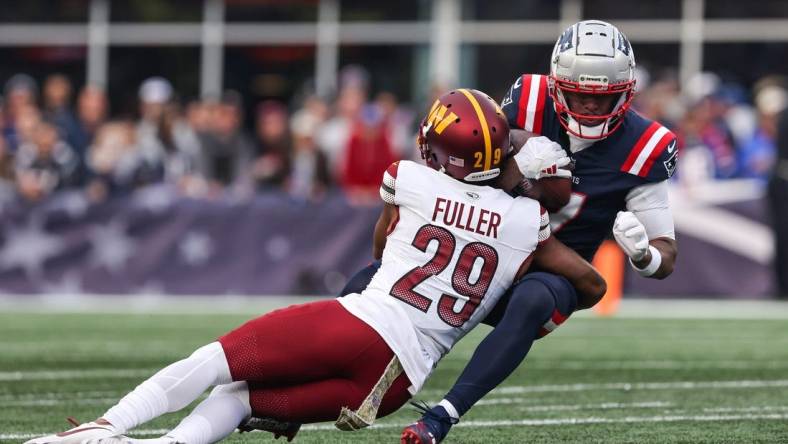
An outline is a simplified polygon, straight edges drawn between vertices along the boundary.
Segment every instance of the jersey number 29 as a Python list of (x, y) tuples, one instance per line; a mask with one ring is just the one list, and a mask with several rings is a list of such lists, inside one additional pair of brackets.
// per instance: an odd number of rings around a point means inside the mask
[[(438, 302), (438, 314), (441, 320), (453, 327), (460, 327), (470, 318), (487, 292), (498, 265), (498, 254), (494, 248), (482, 242), (473, 242), (466, 245), (460, 252), (451, 279), (452, 286), (457, 295), (442, 294)], [(417, 232), (411, 244), (421, 251), (426, 252), (429, 244), (434, 240), (438, 242), (435, 254), (426, 264), (412, 269), (397, 281), (390, 290), (390, 295), (426, 313), (434, 301), (415, 290), (417, 286), (426, 280), (443, 272), (451, 262), (456, 248), (456, 241), (452, 233), (445, 228), (433, 225), (424, 225)], [(470, 283), (471, 273), (475, 263), (480, 257), (483, 261), (478, 278)], [(454, 310), (457, 299), (465, 299), (465, 303), (459, 313)]]

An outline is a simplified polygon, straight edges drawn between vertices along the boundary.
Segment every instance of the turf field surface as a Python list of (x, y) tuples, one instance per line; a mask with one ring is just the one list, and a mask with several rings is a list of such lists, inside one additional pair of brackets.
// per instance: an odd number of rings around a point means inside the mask
[[(603, 319), (586, 312), (574, 317), (549, 337), (538, 341), (527, 361), (498, 389), (486, 397), (452, 431), (446, 443), (565, 443), (788, 443), (788, 304), (640, 301), (625, 301), (619, 316)], [(70, 415), (85, 421), (95, 418), (144, 378), (246, 320), (289, 300), (255, 300), (185, 303), (111, 304), (79, 301), (65, 306), (0, 302), (0, 443), (18, 443), (34, 436), (68, 428), (65, 418)], [(368, 430), (351, 433), (336, 431), (331, 424), (304, 426), (295, 443), (397, 442), (401, 428), (418, 416), (407, 406)], [(418, 399), (436, 403), (453, 382), (488, 327), (480, 327), (459, 343), (439, 366)], [(153, 438), (176, 424), (183, 413), (174, 413), (139, 427), (132, 436)], [(274, 442), (268, 433), (231, 435), (227, 443)]]

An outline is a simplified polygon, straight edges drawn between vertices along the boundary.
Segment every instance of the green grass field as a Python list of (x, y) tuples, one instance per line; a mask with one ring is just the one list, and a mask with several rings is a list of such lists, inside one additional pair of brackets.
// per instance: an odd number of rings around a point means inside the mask
[[(486, 397), (453, 430), (446, 442), (453, 443), (767, 443), (788, 442), (788, 319), (753, 319), (597, 318), (588, 314), (572, 319), (551, 336), (538, 342), (525, 364), (496, 391)], [(253, 309), (246, 314), (110, 314), (11, 312), (0, 313), (0, 443), (22, 442), (32, 436), (68, 428), (65, 418), (70, 415), (84, 421), (93, 419), (151, 373), (258, 313)], [(375, 428), (353, 433), (336, 431), (329, 423), (302, 428), (296, 443), (398, 442), (400, 428), (418, 416), (409, 406), (380, 421)], [(464, 339), (442, 363), (418, 398), (434, 403), (448, 389), (488, 327), (481, 327)], [(139, 427), (135, 436), (152, 438), (176, 423), (183, 413), (174, 413)], [(257, 433), (229, 437), (229, 443), (273, 442), (271, 434)]]

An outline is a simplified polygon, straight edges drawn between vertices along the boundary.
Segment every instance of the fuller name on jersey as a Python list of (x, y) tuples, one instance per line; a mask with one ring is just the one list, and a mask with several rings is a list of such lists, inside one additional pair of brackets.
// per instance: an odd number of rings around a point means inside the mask
[[(621, 126), (609, 136), (578, 152), (570, 155), (574, 161), (571, 201), (558, 212), (550, 215), (554, 235), (568, 246), (590, 261), (601, 243), (609, 233), (618, 211), (626, 210), (626, 197), (632, 189), (641, 185), (667, 180), (675, 171), (677, 159), (676, 138), (674, 134), (659, 123), (645, 118), (630, 109), (625, 113)], [(561, 144), (566, 151), (570, 153), (569, 138), (560, 123), (548, 91), (548, 77), (543, 75), (526, 74), (517, 78), (502, 102), (502, 107), (512, 128), (520, 128), (548, 138)]]
[(398, 357), (412, 384), (411, 393), (418, 391), (439, 360), (469, 331), (485, 318), (504, 292), (510, 286), (523, 263), (550, 234), (548, 215), (536, 201), (521, 197), (513, 198), (503, 191), (492, 187), (466, 184), (425, 166), (409, 161), (393, 163), (385, 173), (381, 191), (382, 200), (397, 206), (399, 217), (388, 235), (382, 258), (381, 266), (364, 292), (338, 298), (345, 308), (376, 330)]

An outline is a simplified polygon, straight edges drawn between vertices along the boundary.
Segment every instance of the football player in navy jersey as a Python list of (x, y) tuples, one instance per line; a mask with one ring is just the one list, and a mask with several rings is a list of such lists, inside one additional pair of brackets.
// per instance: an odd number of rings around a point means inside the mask
[[(629, 41), (614, 25), (590, 19), (572, 25), (557, 40), (551, 57), (549, 75), (522, 75), (517, 78), (501, 104), (512, 129), (521, 128), (521, 133), (512, 135), (516, 145), (528, 138), (513, 160), (527, 179), (516, 188), (523, 193), (534, 193), (534, 180), (550, 175), (566, 162), (562, 154), (570, 155), (573, 165), (571, 195), (567, 201), (541, 201), (551, 212), (551, 223), (556, 236), (589, 261), (610, 231), (630, 259), (631, 266), (644, 277), (663, 279), (672, 273), (677, 251), (673, 223), (668, 201), (667, 181), (675, 171), (677, 159), (676, 136), (657, 122), (648, 120), (630, 109), (635, 87), (635, 57)], [(443, 440), (451, 427), (475, 403), (507, 377), (525, 358), (534, 340), (556, 329), (576, 308), (588, 308), (596, 302), (580, 300), (565, 279), (549, 273), (531, 272), (515, 285), (502, 315), (488, 317), (487, 322), (495, 326), (494, 330), (482, 341), (455, 385), (438, 405), (426, 411), (420, 420), (406, 428), (408, 437), (418, 433), (419, 439), (402, 440), (409, 443), (436, 443)]]
[[(555, 236), (588, 260), (592, 259), (598, 247), (611, 231), (635, 270), (644, 277), (662, 279), (672, 272), (677, 252), (672, 217), (668, 203), (667, 181), (675, 170), (677, 161), (676, 138), (668, 129), (639, 115), (630, 108), (634, 94), (634, 54), (627, 38), (612, 24), (589, 19), (572, 25), (557, 40), (551, 57), (549, 75), (524, 74), (518, 77), (501, 103), (511, 127), (513, 144), (518, 151), (504, 165), (499, 184), (503, 189), (537, 198), (549, 211)], [(589, 308), (599, 301), (581, 298), (564, 277), (535, 270), (516, 283), (483, 322), (495, 327), (479, 345), (457, 382), (437, 406), (424, 410), (422, 418), (403, 431), (402, 443), (436, 443), (443, 440), (454, 423), (480, 399), (509, 376), (525, 358), (535, 340), (554, 330), (577, 309)], [(540, 194), (540, 178), (572, 176), (571, 195)], [(353, 277), (343, 290), (343, 294), (357, 292), (366, 287), (380, 263), (374, 263)], [(574, 164), (572, 173), (563, 167)]]
[[(513, 159), (527, 180), (517, 187), (520, 192), (534, 193), (534, 180), (550, 175), (566, 162), (562, 154), (570, 156), (573, 165), (571, 195), (567, 201), (541, 201), (551, 212), (551, 224), (557, 237), (589, 261), (610, 231), (630, 259), (631, 266), (644, 277), (661, 279), (671, 274), (677, 253), (673, 222), (668, 202), (667, 181), (675, 171), (677, 159), (676, 136), (659, 123), (646, 119), (630, 109), (634, 93), (634, 53), (627, 38), (614, 25), (590, 19), (572, 25), (557, 40), (551, 58), (549, 75), (526, 74), (518, 77), (502, 101), (502, 107), (512, 128), (523, 129), (513, 137), (517, 147), (522, 140), (528, 139)], [(438, 405), (425, 412), (421, 419), (405, 429), (420, 432), (420, 439), (407, 441), (411, 443), (438, 443), (445, 437), (451, 426), (475, 403), (510, 374), (526, 356), (534, 340), (554, 330), (577, 308), (588, 308), (596, 302), (580, 300), (565, 279), (549, 273), (531, 272), (514, 286), (505, 310), (498, 320), (492, 316), (487, 321), (496, 327), (481, 343), (455, 385)]]

